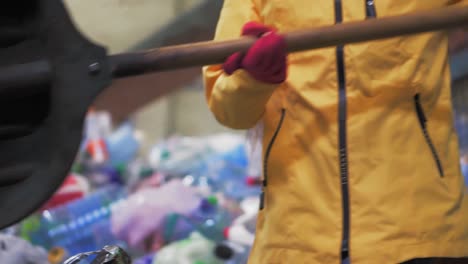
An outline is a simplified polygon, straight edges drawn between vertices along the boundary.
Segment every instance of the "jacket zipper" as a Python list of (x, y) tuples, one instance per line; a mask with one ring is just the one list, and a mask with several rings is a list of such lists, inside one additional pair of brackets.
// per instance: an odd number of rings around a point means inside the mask
[[(264, 177), (263, 184), (263, 188), (266, 188), (268, 184), (268, 175), (267, 170), (269, 157), (273, 146), (280, 131), (282, 127), (285, 115), (285, 109), (281, 109), (281, 115), (280, 120), (272, 137), (267, 147), (265, 154), (263, 165), (263, 171)], [(260, 198), (260, 210), (264, 209), (264, 205), (265, 193), (263, 189)]]
[(375, 0), (365, 0), (366, 10), (366, 19), (378, 17), (377, 16), (375, 5)]
[[(339, 158), (342, 199), (343, 214), (341, 250), (341, 256), (343, 264), (349, 257), (350, 220), (350, 211), (348, 173), (347, 139), (347, 125), (346, 121), (347, 113), (346, 86), (346, 80), (344, 56), (344, 45), (338, 45), (336, 50), (338, 82), (339, 104), (338, 114), (339, 126), (339, 133), (338, 137), (339, 141)], [(342, 0), (335, 0), (335, 23), (338, 24), (343, 23)]]
[(444, 177), (444, 172), (442, 164), (436, 149), (430, 136), (426, 125), (427, 121), (422, 105), (420, 101), (420, 95), (418, 94), (414, 96), (414, 100), (417, 114), (420, 125), (424, 135), (426, 141), (431, 151), (439, 172), (440, 177)]
[[(341, 250), (341, 254), (342, 262), (349, 261), (350, 220), (349, 184), (348, 158), (347, 143), (347, 101), (346, 97), (347, 93), (346, 88), (346, 76), (344, 56), (344, 45), (339, 45), (336, 49), (338, 81), (339, 103), (338, 117), (339, 123), (339, 153), (340, 173), (342, 194), (343, 216), (343, 230)], [(339, 24), (343, 22), (342, 0), (335, 0), (335, 24)], [(366, 8), (366, 18), (373, 18), (377, 16), (374, 0), (365, 0)]]

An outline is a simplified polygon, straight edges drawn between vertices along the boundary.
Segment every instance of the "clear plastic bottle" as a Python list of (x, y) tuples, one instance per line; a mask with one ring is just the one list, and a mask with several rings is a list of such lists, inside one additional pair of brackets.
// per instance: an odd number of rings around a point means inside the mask
[(207, 157), (213, 153), (213, 149), (202, 140), (201, 139), (185, 137), (173, 137), (165, 142), (157, 145), (151, 150), (149, 157), (150, 164), (159, 171), (165, 174), (184, 177), (183, 176), (191, 174), (198, 174), (203, 168)]
[(216, 244), (212, 241), (201, 235), (197, 232), (193, 232), (189, 237), (183, 240), (172, 243), (160, 250), (154, 260), (153, 264), (223, 264), (224, 260), (218, 257), (215, 251)]
[(91, 157), (91, 162), (98, 164), (104, 163), (108, 158), (108, 152), (106, 143), (105, 138), (109, 136), (112, 130), (112, 122), (109, 113), (100, 111), (98, 112), (90, 109), (85, 119), (85, 147), (88, 153)]
[(164, 240), (168, 242), (186, 238), (191, 232), (196, 231), (198, 232), (207, 238), (214, 241), (220, 241), (224, 240), (224, 230), (230, 225), (233, 218), (228, 211), (218, 205), (218, 200), (214, 197), (210, 197), (202, 200), (198, 208), (190, 214), (186, 216), (178, 214), (172, 214), (167, 216), (164, 225)]
[(227, 240), (250, 248), (253, 244), (255, 236), (257, 215), (258, 211), (259, 201), (258, 196), (244, 199), (241, 203), (241, 207), (244, 213), (235, 219), (234, 219), (231, 226), (225, 229), (224, 235)]
[(46, 251), (42, 247), (35, 246), (24, 240), (20, 238), (10, 235), (0, 234), (0, 243), (1, 247), (0, 252), (0, 257), (1, 263), (10, 264), (25, 264), (29, 263), (40, 264), (49, 264), (48, 255)]

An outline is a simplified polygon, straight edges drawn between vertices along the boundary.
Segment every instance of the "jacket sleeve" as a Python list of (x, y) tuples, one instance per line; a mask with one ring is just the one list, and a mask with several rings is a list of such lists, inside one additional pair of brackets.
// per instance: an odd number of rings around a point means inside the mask
[[(211, 65), (203, 68), (203, 77), (205, 88), (205, 93), (208, 105), (218, 122), (228, 127), (235, 129), (248, 129), (254, 126), (262, 116), (267, 102), (272, 94), (277, 85), (263, 83), (254, 79), (245, 70), (238, 70), (231, 75), (225, 74), (221, 65)], [(238, 38), (241, 34), (241, 30), (244, 24), (249, 21), (256, 21), (261, 22), (256, 5), (250, 0), (225, 0), (223, 6), (217, 26), (215, 36), (215, 40), (222, 40)]]

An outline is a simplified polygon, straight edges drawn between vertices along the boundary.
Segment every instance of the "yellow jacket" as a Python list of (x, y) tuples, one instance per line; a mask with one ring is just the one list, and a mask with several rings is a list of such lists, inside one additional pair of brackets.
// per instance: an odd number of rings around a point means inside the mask
[[(249, 129), (262, 120), (264, 125), (264, 201), (258, 217), (256, 238), (249, 264), (261, 264), (340, 263), (343, 250), (349, 253), (351, 264), (396, 264), (414, 258), (468, 256), (468, 197), (465, 191), (459, 163), (458, 140), (452, 120), (451, 87), (450, 71), (447, 61), (447, 33), (430, 33), (291, 54), (288, 58), (288, 80), (280, 86), (259, 83), (241, 69), (230, 76), (225, 75), (219, 65), (204, 68), (206, 94), (209, 106), (219, 122), (234, 129)], [(237, 38), (245, 21), (255, 20), (277, 28), (280, 32), (366, 19), (366, 17), (382, 17), (438, 8), (461, 2), (450, 0), (225, 0), (216, 33), (216, 40)]]

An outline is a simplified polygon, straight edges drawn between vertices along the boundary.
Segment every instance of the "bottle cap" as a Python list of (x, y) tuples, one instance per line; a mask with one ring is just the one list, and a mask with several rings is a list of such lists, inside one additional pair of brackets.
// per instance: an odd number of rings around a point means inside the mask
[(115, 167), (115, 168), (118, 172), (120, 175), (124, 175), (124, 173), (125, 173), (127, 169), (126, 167), (127, 167), (125, 163), (118, 163)]
[(223, 244), (220, 244), (215, 247), (215, 256), (222, 260), (228, 260), (232, 258), (234, 254), (233, 250), (228, 246)]
[(108, 152), (107, 151), (107, 147), (105, 141), (101, 139), (92, 139), (88, 141), (87, 150), (87, 151), (95, 162), (101, 163), (107, 160), (109, 156)]
[(71, 172), (74, 173), (80, 174), (84, 172), (83, 164), (78, 162), (76, 162), (72, 165)]
[(248, 176), (247, 178), (246, 176), (246, 184), (249, 186), (261, 185), (261, 180), (257, 177)]
[(214, 206), (217, 206), (218, 204), (218, 199), (214, 196), (211, 196), (207, 197), (208, 204), (209, 203)]
[(163, 150), (161, 153), (161, 158), (162, 160), (166, 160), (170, 158), (171, 154), (169, 150)]
[(226, 227), (223, 231), (224, 238), (227, 239), (229, 238), (230, 227)]
[(48, 261), (52, 264), (58, 264), (63, 262), (67, 256), (68, 255), (64, 248), (58, 247), (54, 247), (50, 249), (48, 256)]
[(147, 178), (153, 175), (154, 174), (154, 170), (151, 168), (147, 167), (140, 169), (139, 176), (142, 178)]

